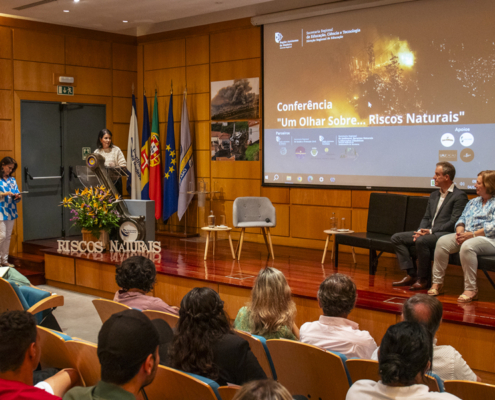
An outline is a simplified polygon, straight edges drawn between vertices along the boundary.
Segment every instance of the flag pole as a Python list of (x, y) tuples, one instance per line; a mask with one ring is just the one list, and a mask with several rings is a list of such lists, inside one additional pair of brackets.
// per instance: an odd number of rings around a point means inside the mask
[[(185, 212), (185, 221), (184, 230), (184, 234), (187, 238), (187, 226), (188, 208), (190, 207), (188, 207)], [(187, 99), (187, 84), (185, 85), (184, 94), (184, 99)], [(183, 122), (181, 119), (181, 126)], [(187, 193), (187, 188), (186, 190), (186, 195)], [(181, 117), (182, 119), (182, 114)], [(182, 147), (181, 150), (182, 152)], [(182, 141), (182, 138), (181, 139)], [(182, 157), (182, 154), (181, 155)]]

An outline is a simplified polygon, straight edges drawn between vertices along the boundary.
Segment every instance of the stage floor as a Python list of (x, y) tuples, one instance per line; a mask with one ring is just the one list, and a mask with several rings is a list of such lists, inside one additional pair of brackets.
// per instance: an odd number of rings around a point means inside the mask
[[(399, 269), (395, 257), (381, 257), (376, 275), (371, 277), (368, 273), (368, 256), (357, 255), (357, 264), (353, 264), (351, 253), (340, 253), (338, 270), (334, 266), (330, 252), (327, 253), (326, 263), (321, 265), (322, 251), (317, 250), (279, 246), (274, 246), (275, 260), (270, 259), (264, 244), (245, 242), (243, 246), (241, 260), (237, 261), (232, 260), (228, 240), (217, 240), (215, 257), (212, 256), (211, 244), (207, 261), (203, 260), (205, 243), (195, 238), (191, 239), (165, 238), (162, 242), (162, 251), (158, 254), (150, 254), (149, 257), (154, 261), (159, 274), (245, 288), (252, 287), (255, 277), (260, 269), (269, 266), (277, 268), (284, 273), (295, 296), (314, 300), (320, 283), (325, 277), (336, 272), (351, 276), (357, 285), (358, 291), (357, 308), (400, 314), (403, 301), (416, 293), (403, 288), (392, 287), (392, 282), (400, 279), (405, 275)], [(478, 272), (479, 296), (480, 300), (469, 304), (459, 304), (456, 300), (463, 290), (463, 276), (461, 266), (449, 266), (445, 282), (445, 294), (438, 297), (444, 305), (444, 321), (488, 329), (495, 329), (495, 291), (482, 272)], [(93, 254), (57, 253), (55, 241), (45, 240), (40, 243), (51, 249), (45, 250), (47, 254), (62, 256), (108, 264), (118, 264), (130, 255), (115, 253)]]

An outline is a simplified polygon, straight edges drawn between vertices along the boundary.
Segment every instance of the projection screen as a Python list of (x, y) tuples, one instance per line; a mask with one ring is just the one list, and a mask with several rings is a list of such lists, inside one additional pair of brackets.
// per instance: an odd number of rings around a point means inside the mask
[(436, 162), (449, 161), (457, 168), (456, 184), (460, 189), (473, 190), (477, 175), (481, 170), (494, 169), (495, 87), (495, 0), (425, 0), (265, 25), (263, 29), (263, 85), (264, 120), (263, 141), (263, 185), (285, 185), (423, 190), (434, 187), (432, 179)]

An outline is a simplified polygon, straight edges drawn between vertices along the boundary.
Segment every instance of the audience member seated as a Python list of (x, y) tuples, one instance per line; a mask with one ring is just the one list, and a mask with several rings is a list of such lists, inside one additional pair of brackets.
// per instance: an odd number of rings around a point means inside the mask
[(320, 285), (317, 296), (319, 305), (323, 312), (318, 321), (308, 322), (302, 325), (300, 331), (300, 338), (302, 342), (317, 346), (331, 351), (335, 351), (344, 354), (349, 358), (354, 357), (369, 359), (377, 347), (375, 342), (368, 331), (360, 331), (357, 323), (347, 319), (355, 305), (357, 296), (355, 284), (350, 277), (337, 273), (326, 278)]
[[(433, 360), (432, 371), (443, 380), (458, 380), (481, 381), (467, 364), (458, 351), (451, 346), (446, 345), (436, 346), (437, 340), (435, 336), (442, 320), (443, 310), (443, 304), (437, 299), (424, 294), (418, 294), (411, 297), (404, 303), (403, 308), (402, 317), (404, 321), (415, 322), (423, 324), (430, 334), (433, 339)], [(378, 350), (372, 355), (372, 359), (378, 360)]]
[(34, 316), (25, 311), (9, 311), (0, 315), (0, 399), (9, 400), (37, 399), (42, 400), (59, 399), (78, 379), (78, 372), (73, 369), (63, 370), (33, 387), (33, 370), (38, 366), (41, 354), (41, 350)]
[(370, 380), (359, 380), (352, 385), (347, 393), (346, 400), (391, 399), (449, 399), (453, 400), (458, 398), (450, 393), (429, 392), (429, 388), (425, 383), (425, 374), (430, 370), (432, 361), (432, 339), (430, 334), (424, 326), (415, 322), (401, 322), (388, 328), (382, 340), (379, 352), (379, 372), (381, 380), (377, 382)]
[(153, 381), (160, 361), (159, 346), (162, 341), (159, 331), (162, 321), (160, 320), (152, 321), (140, 311), (134, 310), (125, 310), (111, 316), (103, 325), (99, 333), (97, 353), (101, 366), (101, 380), (96, 386), (88, 387), (77, 387), (72, 389), (64, 396), (63, 400), (112, 399), (133, 400), (141, 394), (146, 398), (141, 391)]
[(252, 352), (247, 342), (232, 332), (228, 317), (224, 309), (224, 303), (216, 292), (208, 287), (193, 289), (182, 298), (179, 314), (180, 317), (173, 340), (169, 349), (169, 357), (165, 365), (187, 372), (197, 374), (215, 380), (221, 387), (228, 383), (240, 385), (253, 380), (265, 379), (266, 375)]
[(428, 294), (434, 296), (441, 294), (446, 270), (449, 260), (449, 254), (459, 253), (464, 276), (464, 291), (459, 297), (457, 301), (461, 303), (467, 303), (478, 299), (477, 274), (478, 264), (477, 255), (495, 255), (495, 171), (486, 170), (479, 173), (475, 186), (478, 197), (469, 201), (456, 225), (456, 233), (444, 236), (438, 240), (435, 251), (433, 270), (433, 284)]
[(268, 267), (259, 272), (251, 293), (251, 302), (240, 309), (234, 323), (234, 328), (270, 339), (279, 339), (281, 338), (295, 340), (299, 340), (299, 331), (294, 322), (296, 311), (296, 307), (291, 298), (291, 290), (283, 273), (274, 268)]
[(253, 381), (244, 385), (238, 391), (233, 399), (234, 400), (292, 400), (293, 398), (287, 389), (279, 383), (271, 379)]
[(116, 271), (116, 282), (121, 289), (117, 291), (114, 297), (114, 301), (124, 304), (130, 307), (142, 310), (152, 310), (165, 312), (178, 315), (178, 311), (176, 307), (170, 306), (159, 298), (145, 295), (152, 290), (155, 282), (156, 274), (155, 264), (148, 258), (141, 256), (134, 256), (123, 261)]

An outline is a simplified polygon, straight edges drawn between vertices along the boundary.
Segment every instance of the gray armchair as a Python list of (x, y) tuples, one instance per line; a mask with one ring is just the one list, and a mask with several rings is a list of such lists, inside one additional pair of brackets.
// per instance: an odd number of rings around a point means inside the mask
[(270, 227), (276, 227), (276, 211), (270, 200), (265, 197), (241, 197), (236, 199), (235, 200), (233, 206), (233, 225), (237, 228), (241, 228), (241, 234), (238, 246), (237, 256), (239, 261), (240, 259), (241, 253), (245, 230), (247, 228), (258, 227), (262, 229), (264, 239), (268, 252), (274, 260), (274, 255), (270, 232)]

